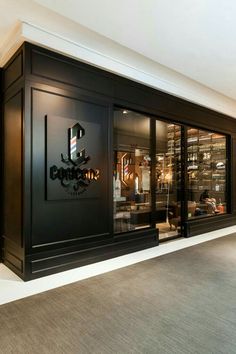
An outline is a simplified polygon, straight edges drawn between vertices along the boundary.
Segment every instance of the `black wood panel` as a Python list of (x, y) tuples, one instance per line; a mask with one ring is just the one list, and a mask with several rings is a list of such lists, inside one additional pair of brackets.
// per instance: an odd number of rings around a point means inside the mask
[(134, 109), (147, 114), (153, 114), (176, 123), (188, 124), (192, 126), (200, 127), (217, 131), (224, 133), (231, 133), (236, 131), (236, 123), (235, 119), (203, 107), (153, 89), (126, 79), (115, 76), (114, 81), (114, 98), (120, 105), (123, 101), (124, 106), (131, 109), (133, 106)]
[(67, 249), (65, 250), (54, 251), (45, 253), (39, 253), (36, 255), (31, 255), (26, 257), (26, 266), (29, 271), (25, 280), (28, 280), (54, 273), (64, 270), (93, 263), (137, 251), (147, 248), (156, 246), (159, 244), (156, 240), (156, 230), (142, 235), (142, 237), (136, 238), (134, 242), (126, 240), (108, 244), (97, 247), (86, 249), (78, 249), (73, 251), (73, 252)]
[(23, 74), (23, 51), (21, 50), (5, 68), (4, 73), (4, 90), (8, 89), (11, 85), (17, 81)]
[(60, 82), (73, 87), (81, 87), (91, 92), (95, 91), (112, 99), (115, 104), (127, 106), (138, 111), (149, 114), (155, 114), (162, 118), (172, 120), (178, 123), (189, 124), (218, 131), (224, 133), (229, 133), (236, 132), (236, 122), (233, 118), (179, 98), (160, 91), (110, 73), (51, 51), (26, 43), (26, 47), (28, 55), (27, 60), (27, 72), (38, 76), (38, 78), (33, 78), (33, 81), (40, 81), (40, 77), (51, 79), (51, 82)]
[(4, 257), (5, 263), (10, 263), (12, 267), (13, 267), (18, 270), (21, 274), (23, 271), (23, 261), (14, 254), (10, 252), (7, 250), (5, 253)]
[[(55, 243), (58, 248), (58, 242), (73, 241), (78, 238), (93, 238), (97, 235), (100, 239), (110, 235), (108, 200), (109, 193), (108, 182), (108, 117), (109, 112), (108, 107), (74, 98), (65, 97), (33, 89), (32, 102), (33, 109), (32, 120), (32, 246), (36, 246)], [(81, 141), (81, 148), (85, 146), (86, 154), (90, 155), (89, 167), (99, 169), (100, 175), (98, 180), (92, 182), (84, 193), (72, 197), (62, 185), (58, 179), (51, 180), (49, 176), (53, 161), (58, 168), (67, 167), (61, 160), (61, 153), (66, 154), (68, 141), (68, 127), (76, 121), (86, 128), (86, 134)], [(50, 121), (50, 132), (45, 130), (45, 116), (48, 121), (48, 130)], [(46, 153), (45, 144), (46, 138), (48, 139), (47, 144), (48, 151)], [(56, 128), (53, 130), (53, 123)]]
[(5, 103), (4, 110), (4, 174), (3, 172), (4, 180), (3, 182), (4, 186), (4, 195), (3, 193), (4, 201), (3, 216), (4, 218), (3, 233), (5, 237), (15, 242), (18, 246), (22, 247), (23, 242), (22, 235), (22, 129), (23, 121), (22, 123), (23, 115), (23, 91), (21, 90), (14, 96)]
[(236, 213), (232, 213), (232, 214), (219, 215), (211, 217), (203, 218), (187, 222), (186, 223), (186, 236), (189, 237), (189, 236), (193, 236), (216, 230), (227, 227), (232, 226), (236, 224)]
[(52, 56), (47, 53), (47, 54), (42, 51), (38, 51), (33, 49), (31, 54), (32, 56), (31, 74), (43, 77), (54, 81), (55, 82), (60, 82), (69, 85), (86, 89), (108, 95), (112, 94), (112, 81), (109, 76), (100, 74), (95, 71), (90, 67), (81, 66), (79, 62), (68, 62), (67, 58), (64, 58), (53, 55)]

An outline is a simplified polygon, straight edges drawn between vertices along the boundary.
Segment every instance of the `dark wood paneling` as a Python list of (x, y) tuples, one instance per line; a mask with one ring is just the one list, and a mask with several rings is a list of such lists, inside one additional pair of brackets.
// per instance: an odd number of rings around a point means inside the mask
[(54, 273), (64, 270), (93, 263), (111, 258), (120, 256), (129, 253), (138, 251), (147, 248), (153, 247), (158, 245), (156, 238), (156, 230), (151, 232), (144, 232), (142, 236), (131, 241), (125, 240), (96, 247), (87, 249), (79, 249), (71, 251), (67, 249), (54, 251), (45, 253), (39, 253), (36, 255), (26, 257), (26, 264), (28, 275), (25, 280), (28, 280)]
[(5, 67), (4, 72), (4, 90), (8, 89), (11, 85), (17, 81), (23, 74), (23, 53), (24, 52), (20, 51), (9, 64)]
[(110, 98), (114, 104), (127, 106), (127, 108), (137, 110), (144, 113), (157, 115), (165, 119), (185, 124), (189, 124), (222, 132), (231, 134), (232, 132), (236, 132), (236, 120), (228, 116), (185, 100), (121, 77), (105, 71), (45, 49), (26, 43), (25, 45), (28, 53), (27, 60), (27, 72), (38, 76), (38, 78), (32, 78), (33, 81), (40, 81), (40, 78), (46, 78), (55, 83), (60, 82), (71, 86), (71, 90), (76, 87), (80, 87), (92, 92), (97, 92)]
[[(33, 89), (32, 129), (32, 228), (31, 241), (33, 247), (55, 242), (55, 247), (59, 247), (58, 242), (70, 242), (76, 239), (84, 238), (93, 240), (96, 234), (99, 239), (108, 237), (111, 232), (109, 217), (108, 198), (110, 192), (108, 188), (108, 173), (110, 167), (107, 163), (108, 159), (108, 120), (109, 110), (107, 106), (79, 99), (65, 97)], [(100, 177), (98, 181), (92, 183), (83, 194), (73, 197), (63, 188), (58, 180), (51, 181), (49, 177), (49, 170), (51, 165), (64, 166), (61, 160), (61, 153), (67, 154), (68, 127), (64, 129), (65, 120), (70, 122), (74, 120), (78, 121), (82, 126), (88, 126), (82, 143), (91, 159), (88, 166), (100, 169)], [(45, 130), (45, 116), (49, 122), (51, 116), (55, 129), (50, 126), (50, 132)], [(49, 194), (49, 182), (51, 187), (56, 189), (53, 193)], [(62, 139), (55, 137), (62, 132)], [(44, 145), (47, 137), (47, 151)]]
[(35, 50), (33, 48), (32, 53), (31, 61), (32, 59), (31, 68), (31, 73), (35, 75), (68, 85), (82, 88), (108, 95), (112, 94), (112, 82), (111, 78), (100, 74), (91, 69), (89, 71), (87, 67), (81, 67), (80, 62), (68, 62), (67, 58), (64, 58), (53, 55), (52, 56), (41, 51)]
[(4, 264), (14, 271), (14, 272), (22, 278), (24, 277), (24, 250), (23, 248), (18, 246), (15, 242), (7, 238), (4, 238), (3, 256), (3, 260)]
[(22, 273), (23, 271), (23, 261), (13, 254), (11, 252), (7, 251), (5, 253), (4, 259), (5, 263), (8, 263), (19, 272)]
[(227, 227), (232, 226), (236, 224), (236, 213), (232, 213), (234, 214), (227, 214), (204, 218), (200, 218), (193, 221), (190, 221), (186, 223), (187, 237), (192, 236), (193, 236), (216, 230)]
[(217, 131), (228, 134), (236, 131), (236, 120), (230, 117), (184, 100), (164, 93), (145, 86), (141, 84), (135, 83), (129, 80), (114, 76), (114, 98), (119, 105), (123, 105), (127, 108), (134, 109), (147, 114), (152, 114), (176, 123), (189, 124), (192, 126), (200, 127)]
[(23, 242), (22, 237), (22, 124), (23, 114), (22, 110), (23, 98), (23, 91), (21, 90), (14, 96), (5, 103), (4, 110), (4, 174), (3, 172), (4, 180), (3, 182), (4, 186), (4, 223), (3, 232), (4, 236), (13, 241), (19, 246), (21, 247)]

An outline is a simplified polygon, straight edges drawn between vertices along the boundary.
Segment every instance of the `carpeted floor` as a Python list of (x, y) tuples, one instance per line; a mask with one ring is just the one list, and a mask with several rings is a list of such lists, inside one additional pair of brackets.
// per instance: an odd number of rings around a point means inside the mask
[(111, 354), (148, 353), (173, 354), (236, 354), (236, 235), (234, 234), (163, 256), (70, 285), (14, 302), (0, 307), (0, 354), (12, 353), (17, 354), (51, 353), (76, 354), (84, 353)]

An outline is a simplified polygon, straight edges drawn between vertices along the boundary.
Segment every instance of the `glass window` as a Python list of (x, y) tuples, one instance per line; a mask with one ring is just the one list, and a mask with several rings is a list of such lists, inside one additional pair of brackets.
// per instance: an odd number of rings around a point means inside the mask
[(226, 168), (227, 164), (226, 147), (226, 136), (212, 132), (192, 128), (188, 128), (187, 133), (187, 161), (188, 183), (188, 218), (195, 218), (205, 216), (211, 216), (227, 212), (226, 199)]
[(174, 124), (170, 124), (157, 120), (156, 123), (156, 226), (159, 231), (159, 238), (161, 239), (178, 235), (181, 233), (181, 126)]
[[(156, 161), (154, 170), (156, 185), (156, 207), (151, 214), (151, 169), (150, 146), (150, 118), (145, 115), (129, 110), (117, 108), (114, 112), (114, 158), (113, 177), (114, 233), (123, 233), (149, 227), (154, 223), (159, 232), (160, 239), (181, 235), (183, 228), (181, 214), (183, 217), (183, 182), (181, 178), (185, 178), (182, 167), (182, 142), (181, 125), (156, 120)], [(207, 217), (227, 213), (226, 177), (227, 167), (227, 139), (225, 135), (205, 130), (187, 127), (187, 168), (187, 188), (184, 193), (187, 200), (186, 215), (189, 220), (203, 217)]]
[(114, 113), (114, 160), (113, 183), (114, 219), (114, 233), (121, 233), (139, 229), (141, 228), (150, 227), (151, 217), (150, 178), (150, 118), (129, 110), (120, 109), (116, 109)]

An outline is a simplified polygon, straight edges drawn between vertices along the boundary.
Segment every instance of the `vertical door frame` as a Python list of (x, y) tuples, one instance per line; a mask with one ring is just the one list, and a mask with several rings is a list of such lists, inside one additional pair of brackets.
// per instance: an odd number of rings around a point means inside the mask
[[(181, 143), (180, 141), (181, 151), (181, 170), (180, 193), (181, 201), (180, 199), (181, 204), (180, 213), (181, 220), (180, 221), (180, 235), (172, 236), (166, 238), (162, 240), (159, 239), (159, 232), (157, 228), (159, 242), (181, 237), (187, 237), (187, 222), (186, 224), (187, 218), (187, 179), (187, 128), (184, 124), (169, 120), (159, 117), (155, 117), (155, 128), (151, 134), (153, 135), (155, 132), (155, 140), (154, 145), (152, 142), (152, 149), (154, 150), (154, 154), (155, 158), (152, 160), (155, 161), (155, 167), (153, 167), (153, 172), (152, 179), (154, 179), (155, 187), (154, 186), (155, 192), (152, 194), (156, 197), (156, 187), (155, 178), (156, 156), (156, 121), (164, 122), (167, 124), (173, 124), (180, 127), (181, 135), (180, 134)], [(153, 207), (156, 212), (156, 199)], [(154, 219), (155, 220), (152, 215), (152, 223)], [(152, 140), (154, 139), (152, 136)]]
[(156, 172), (155, 174), (156, 168), (156, 123), (157, 119), (150, 116), (150, 147), (151, 167), (150, 171), (151, 175), (151, 227), (156, 229), (157, 231), (157, 240), (159, 240), (159, 231), (156, 227), (156, 220), (155, 222), (156, 216)]
[(188, 177), (187, 172), (188, 174), (187, 165), (187, 128), (185, 125), (181, 125), (181, 157), (182, 155), (181, 162), (181, 214), (181, 236), (187, 237), (187, 229), (188, 209), (187, 205), (188, 201), (187, 193), (188, 191)]

